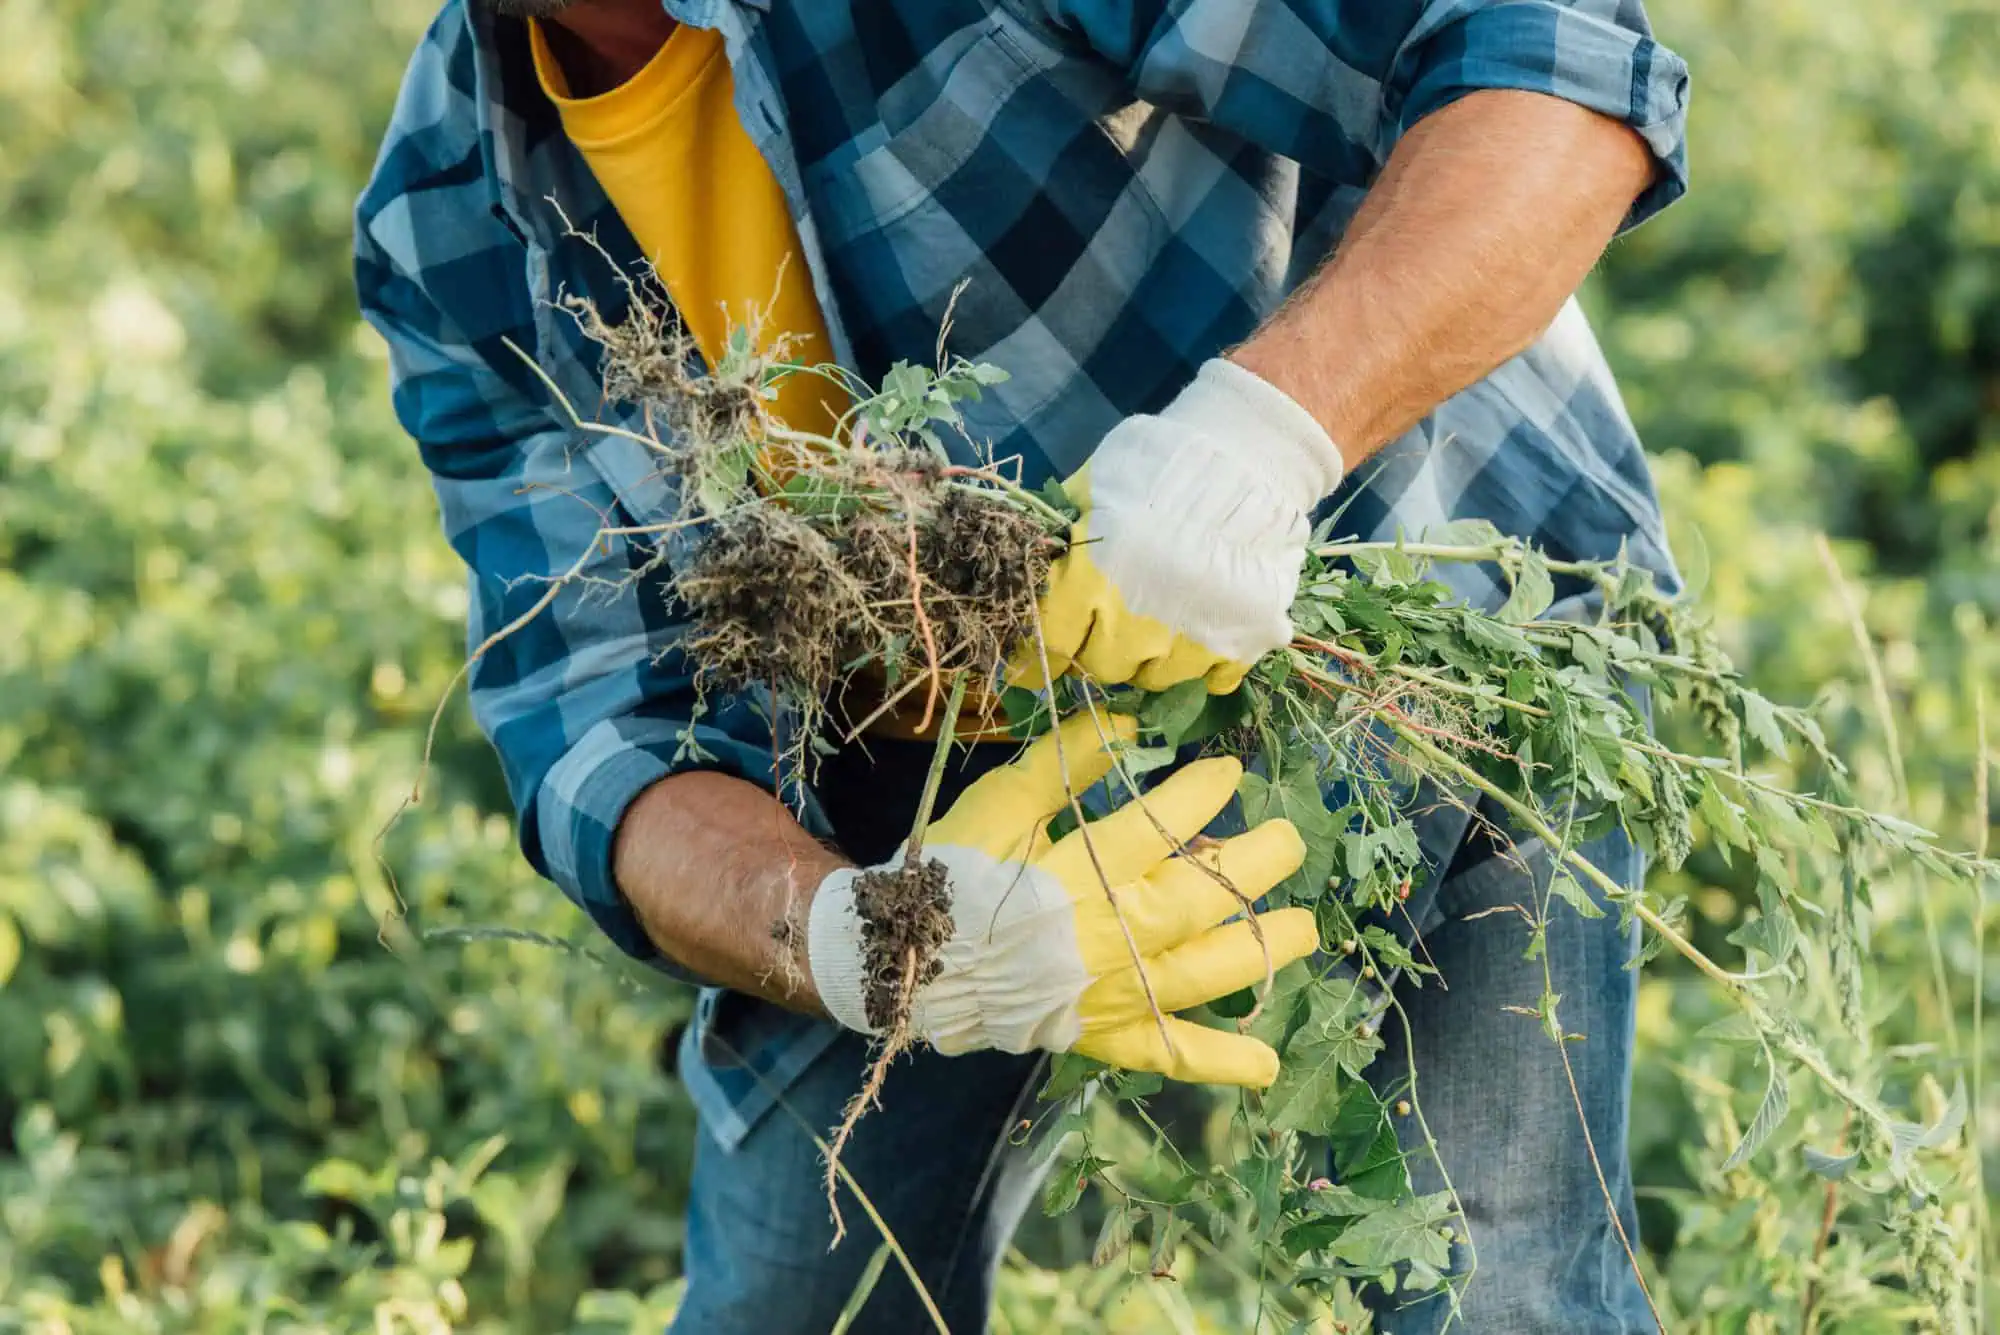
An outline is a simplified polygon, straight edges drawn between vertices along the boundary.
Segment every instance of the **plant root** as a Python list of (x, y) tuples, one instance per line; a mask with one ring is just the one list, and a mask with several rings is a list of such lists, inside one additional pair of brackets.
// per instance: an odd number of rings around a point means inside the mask
[(878, 1103), (890, 1064), (915, 1040), (910, 1025), (913, 1001), (918, 988), (936, 976), (942, 967), (938, 955), (953, 933), (952, 902), (946, 869), (938, 860), (912, 858), (897, 867), (872, 869), (855, 878), (854, 903), (861, 922), (863, 962), (867, 980), (863, 1000), (866, 1019), (881, 1034), (863, 1085), (847, 1106), (827, 1151), (824, 1186), (834, 1226), (833, 1245), (838, 1245), (846, 1233), (837, 1198), (841, 1157), (860, 1119)]

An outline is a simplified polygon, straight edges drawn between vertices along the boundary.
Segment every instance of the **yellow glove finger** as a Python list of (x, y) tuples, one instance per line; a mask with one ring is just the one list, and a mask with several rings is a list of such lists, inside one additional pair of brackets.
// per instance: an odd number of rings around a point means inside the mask
[[(1153, 997), (1162, 1012), (1173, 1012), (1206, 1003), (1264, 979), (1268, 946), (1271, 971), (1309, 955), (1318, 945), (1317, 928), (1312, 912), (1303, 908), (1286, 908), (1257, 916), (1265, 940), (1261, 945), (1250, 921), (1242, 920), (1211, 929), (1174, 948), (1145, 958), (1145, 971), (1152, 984)], [(1138, 972), (1128, 964), (1126, 968), (1099, 978), (1082, 996), (1078, 1008), (1086, 1020), (1148, 1014), (1150, 1009)]]
[[(1055, 561), (1050, 568), (1048, 585), (1039, 602), (1040, 645), (1031, 638), (1016, 647), (1005, 672), (1008, 683), (1033, 690), (1045, 690), (1051, 677), (1060, 677), (1067, 671), (1076, 652), (1090, 638), (1103, 596), (1109, 591), (1105, 579), (1082, 557), (1080, 548), (1076, 547)], [(1043, 675), (1041, 658), (1045, 652), (1048, 660), (1048, 676)], [(1081, 525), (1072, 533), (1072, 542), (1081, 534)]]
[(1143, 690), (1158, 692), (1186, 681), (1203, 678), (1211, 694), (1233, 691), (1248, 670), (1249, 665), (1233, 663), (1184, 634), (1173, 634), (1168, 652), (1141, 665), (1130, 679)]
[(1212, 1029), (1170, 1016), (1166, 1023), (1173, 1050), (1168, 1052), (1155, 1019), (1149, 1016), (1083, 1039), (1074, 1048), (1082, 1054), (1128, 1070), (1158, 1072), (1176, 1081), (1266, 1088), (1276, 1079), (1279, 1069), (1278, 1054), (1267, 1044), (1250, 1036)]
[(1202, 830), (1227, 805), (1242, 774), (1242, 765), (1233, 758), (1217, 757), (1191, 762), (1142, 798), (1136, 798), (1108, 816), (1070, 834), (1056, 844), (1042, 864), (1070, 887), (1074, 898), (1102, 894), (1098, 869), (1114, 888), (1144, 876)]
[[(1245, 910), (1245, 900), (1254, 901), (1301, 866), (1307, 849), (1294, 827), (1284, 819), (1273, 819), (1202, 852), (1174, 858), (1157, 868), (1140, 883), (1121, 889), (1117, 904), (1142, 956), (1151, 956), (1171, 948)], [(1125, 951), (1121, 933), (1117, 948)], [(1107, 901), (1103, 910), (1108, 917), (1111, 910)]]
[(1249, 663), (1240, 663), (1229, 660), (1220, 660), (1213, 665), (1206, 674), (1206, 682), (1209, 693), (1213, 695), (1227, 695), (1237, 690), (1255, 664)]
[(1058, 812), (1068, 806), (1070, 792), (1081, 793), (1105, 777), (1114, 764), (1106, 739), (1129, 742), (1138, 734), (1134, 717), (1085, 710), (1069, 716), (1057, 729), (1034, 740), (1018, 758), (979, 777), (925, 833), (928, 842), (977, 848), (1000, 862), (1026, 855), (1028, 841)]
[[(1095, 577), (1102, 586), (1096, 595), (1098, 609), (1087, 636), (1076, 647), (1072, 661), (1085, 677), (1103, 684), (1122, 684), (1139, 680), (1154, 664), (1166, 662), (1180, 645), (1188, 643), (1164, 622), (1131, 612), (1123, 606), (1118, 594), (1101, 575)], [(1202, 674), (1214, 656), (1208, 653), (1198, 665), (1185, 668), (1174, 681)], [(1088, 560), (1087, 553), (1069, 559)]]

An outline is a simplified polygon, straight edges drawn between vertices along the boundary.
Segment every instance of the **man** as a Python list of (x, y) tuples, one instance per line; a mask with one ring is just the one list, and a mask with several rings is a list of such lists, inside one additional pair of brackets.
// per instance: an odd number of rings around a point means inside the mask
[[(1013, 373), (970, 414), (971, 434), (1036, 482), (1069, 476), (1087, 512), (1043, 599), (1053, 667), (1154, 687), (1199, 676), (1220, 691), (1291, 634), (1285, 613), (1315, 508), (1341, 506), (1341, 531), (1383, 537), (1480, 516), (1563, 557), (1629, 556), (1674, 581), (1644, 456), (1572, 292), (1608, 242), (1683, 191), (1686, 71), (1627, 0), (450, 0), (416, 57), (357, 223), (362, 307), (390, 344), (397, 408), (434, 474), (448, 533), (472, 571), (474, 644), (517, 619), (580, 560), (583, 580), (477, 662), (473, 703), (507, 770), (526, 855), (628, 952), (707, 983), (680, 1065), (704, 1124), (692, 1183), (681, 1332), (824, 1332), (877, 1244), (866, 1228), (831, 1251), (816, 1151), (800, 1125), (832, 1126), (868, 1064), (851, 887), (855, 869), (890, 859), (910, 825), (929, 742), (877, 735), (828, 759), (811, 791), (779, 791), (770, 721), (748, 697), (696, 704), (670, 610), (642, 546), (592, 542), (601, 526), (642, 526), (667, 508), (654, 460), (629, 440), (574, 431), (541, 376), (579, 405), (600, 403), (594, 351), (556, 298), (583, 294), (615, 314), (629, 295), (613, 268), (648, 261), (706, 357), (754, 301), (802, 350), (877, 380), (894, 359), (928, 362), (955, 287), (951, 349)], [(919, 1050), (898, 1063), (846, 1156), (956, 1332), (982, 1330), (998, 1258), (1033, 1188), (1026, 1154), (1009, 1136), (1032, 1103), (1043, 1051), (1069, 1049), (1201, 1080), (1265, 1085), (1277, 1061), (1255, 1040), (1184, 1024), (1169, 1047), (1133, 996), (1129, 958), (1103, 948), (1075, 853), (1035, 836), (1061, 790), (1050, 750), (979, 743), (951, 776), (929, 844), (950, 863), (960, 922), (942, 974), (917, 994)], [(1652, 1329), (1623, 1240), (1634, 1230), (1624, 1157), (1633, 1003), (1629, 936), (1610, 918), (1558, 915), (1548, 935), (1578, 1092), (1537, 1027), (1501, 1010), (1542, 991), (1516, 916), (1482, 911), (1526, 898), (1546, 858), (1498, 859), (1461, 816), (1424, 827), (1433, 878), (1408, 907), (1448, 985), (1404, 996), (1414, 1043), (1379, 1060), (1388, 1080), (1416, 1074), (1436, 1157), (1405, 1127), (1420, 1183), (1451, 1175), (1479, 1261), (1458, 1319), (1478, 1333)], [(1156, 914), (1146, 948), (1186, 1008), (1241, 984), (1247, 924), (1225, 925), (1172, 843), (1115, 830), (1119, 880)], [(1220, 853), (1245, 890), (1262, 891), (1296, 865), (1296, 836), (1274, 822)], [(1171, 778), (1174, 834), (1186, 839), (1223, 804), (1235, 773), (1204, 761)], [(861, 1319), (869, 1331), (928, 1329), (913, 1289), (891, 1269)], [(1378, 1326), (1397, 1333), (1441, 1329), (1449, 1304), (1386, 1301)], [(1072, 780), (1103, 773), (1102, 745), (1066, 724)], [(1619, 837), (1588, 851), (1628, 883), (1642, 874), (1637, 852)], [(797, 380), (779, 406), (794, 421), (822, 420), (830, 405)], [(1266, 919), (1281, 958), (1312, 948), (1282, 913)], [(1005, 930), (969, 931), (967, 904), (1006, 914)]]

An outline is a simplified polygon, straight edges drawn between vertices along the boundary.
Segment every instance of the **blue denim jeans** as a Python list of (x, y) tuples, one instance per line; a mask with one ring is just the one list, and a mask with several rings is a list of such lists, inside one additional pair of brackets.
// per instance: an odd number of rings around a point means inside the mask
[[(1411, 1030), (1408, 1045), (1393, 1014), (1383, 1029), (1389, 1045), (1373, 1069), (1386, 1094), (1402, 1097), (1414, 1062), (1417, 1102), (1438, 1150), (1430, 1154), (1415, 1116), (1398, 1119), (1419, 1190), (1441, 1190), (1447, 1173), (1463, 1204), (1471, 1244), (1456, 1247), (1458, 1272), (1473, 1271), (1455, 1318), (1445, 1299), (1414, 1302), (1378, 1296), (1377, 1329), (1391, 1335), (1425, 1335), (1448, 1328), (1480, 1335), (1607, 1335), (1655, 1330), (1606, 1202), (1608, 1190), (1627, 1237), (1636, 1239), (1626, 1148), (1636, 975), (1626, 968), (1636, 941), (1614, 913), (1588, 920), (1559, 902), (1551, 909), (1546, 951), (1564, 1029), (1584, 1038), (1566, 1045), (1575, 1093), (1559, 1050), (1531, 1013), (1544, 988), (1541, 962), (1524, 959), (1530, 928), (1513, 906), (1535, 904), (1548, 861), (1537, 844), (1493, 856), (1460, 822), (1456, 845), (1436, 851), (1437, 874), (1388, 925), (1415, 936), (1443, 977), (1396, 989)], [(859, 1037), (736, 994), (708, 992), (682, 1045), (681, 1068), (703, 1121), (692, 1181), (685, 1260), (688, 1289), (672, 1335), (827, 1335), (881, 1239), (850, 1195), (841, 1197), (849, 1235), (833, 1248), (819, 1156), (805, 1128), (827, 1135), (864, 1074), (868, 1050)], [(918, 1051), (893, 1066), (880, 1107), (864, 1118), (844, 1161), (910, 1255), (954, 1335), (985, 1331), (995, 1276), (1010, 1236), (1034, 1197), (1036, 1170), (1009, 1133), (1032, 1108), (1042, 1060), (986, 1053), (953, 1058)], [(906, 1335), (931, 1329), (912, 1287), (892, 1261), (852, 1330), (858, 1335)], [(1621, 833), (1581, 850), (1623, 883), (1637, 882), (1642, 858)], [(842, 839), (856, 856), (886, 857), (895, 819), (880, 831)], [(874, 800), (901, 785), (863, 785)]]

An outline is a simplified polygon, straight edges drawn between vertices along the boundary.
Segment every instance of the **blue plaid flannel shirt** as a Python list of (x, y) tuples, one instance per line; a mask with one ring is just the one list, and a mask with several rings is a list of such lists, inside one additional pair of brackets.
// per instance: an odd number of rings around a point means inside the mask
[[(1029, 484), (1073, 470), (1122, 415), (1160, 408), (1206, 358), (1245, 336), (1329, 253), (1400, 134), (1420, 118), (1479, 88), (1530, 89), (1576, 102), (1633, 126), (1658, 158), (1657, 179), (1631, 211), (1635, 225), (1684, 191), (1685, 66), (1651, 35), (1640, 0), (663, 0), (674, 18), (724, 33), (741, 118), (789, 197), (836, 358), (874, 381), (898, 358), (929, 362), (952, 288), (970, 279), (955, 311), (952, 348), (1013, 373), (971, 413), (971, 432), (1021, 462)], [(626, 299), (612, 266), (637, 264), (636, 249), (538, 88), (522, 26), (468, 0), (450, 0), (414, 57), (374, 174), (358, 204), (356, 269), (362, 310), (389, 345), (395, 408), (433, 475), (447, 535), (470, 569), (472, 644), (520, 617), (567, 571), (585, 577), (475, 664), (474, 712), (504, 763), (526, 856), (633, 956), (659, 961), (609, 871), (613, 832), (631, 799), (674, 769), (689, 731), (712, 767), (772, 785), (772, 725), (754, 699), (717, 700), (700, 718), (659, 575), (631, 543), (592, 544), (600, 525), (642, 525), (662, 513), (665, 485), (643, 447), (574, 429), (519, 347), (572, 403), (616, 421), (628, 409), (602, 404), (595, 349), (554, 300), (582, 294), (615, 315)], [(1385, 538), (1479, 516), (1562, 557), (1609, 558), (1622, 549), (1672, 584), (1674, 573), (1644, 455), (1589, 326), (1573, 302), (1535, 346), (1444, 405), (1334, 497), (1344, 533)], [(1474, 574), (1465, 596), (1498, 596)]]

